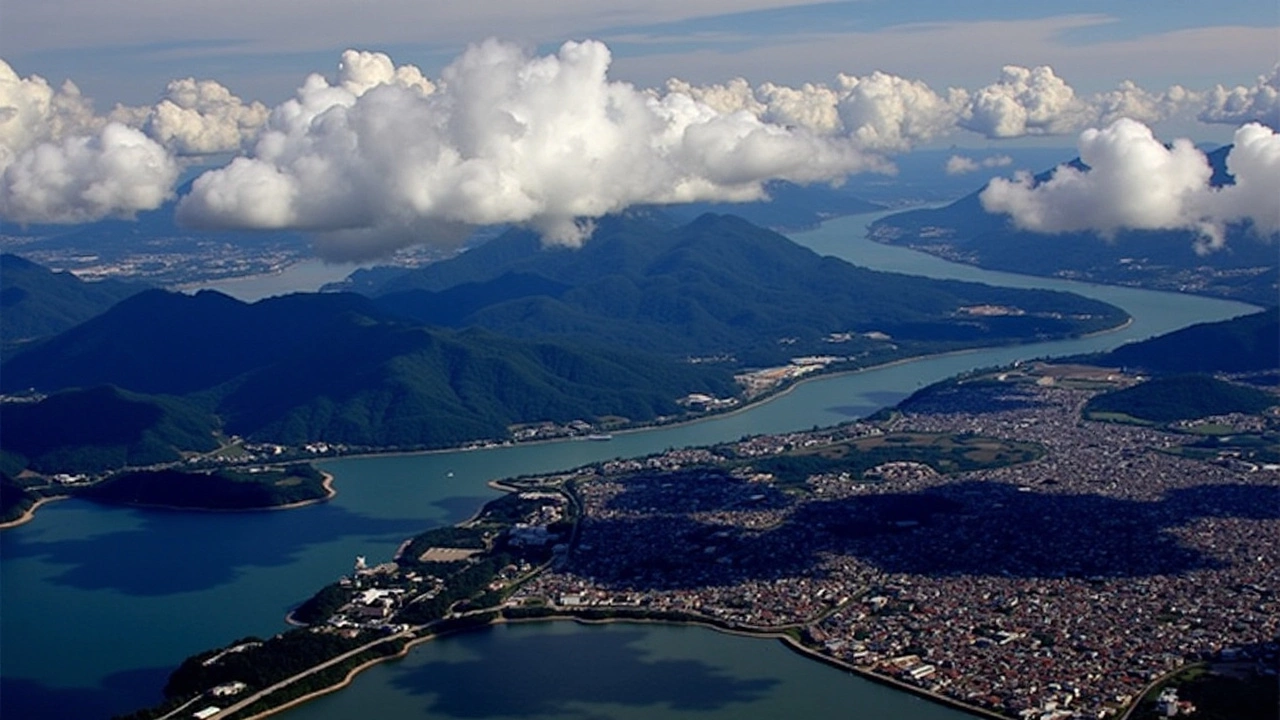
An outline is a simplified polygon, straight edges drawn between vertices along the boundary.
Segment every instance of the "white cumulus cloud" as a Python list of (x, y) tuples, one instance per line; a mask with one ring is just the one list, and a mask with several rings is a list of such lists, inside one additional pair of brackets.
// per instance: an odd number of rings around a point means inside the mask
[(163, 147), (137, 130), (95, 115), (91, 104), (69, 80), (56, 90), (40, 76), (19, 77), (12, 67), (0, 59), (0, 217), (22, 223), (80, 223), (112, 216), (129, 216), (138, 211), (154, 209), (170, 196), (178, 175), (178, 165)]
[(905, 151), (915, 145), (949, 133), (954, 129), (959, 110), (968, 98), (964, 90), (952, 89), (945, 98), (936, 93), (926, 83), (877, 71), (865, 77), (840, 76), (840, 83), (845, 90), (839, 104), (839, 112), (845, 133), (856, 139), (863, 147), (892, 151)]
[(1280, 133), (1259, 123), (1250, 123), (1236, 130), (1233, 139), (1233, 146), (1226, 159), (1227, 170), (1235, 178), (1235, 184), (1213, 190), (1209, 203), (1215, 216), (1222, 222), (1252, 221), (1257, 232), (1263, 235), (1273, 235), (1280, 232)]
[(1131, 81), (1125, 80), (1114, 90), (1096, 94), (1089, 99), (1098, 124), (1108, 125), (1121, 118), (1128, 118), (1149, 125), (1161, 122), (1190, 108), (1202, 101), (1202, 95), (1177, 85), (1173, 86), (1162, 92), (1151, 92), (1140, 87)]
[(1202, 122), (1211, 123), (1239, 124), (1249, 122), (1258, 122), (1280, 130), (1280, 62), (1266, 75), (1260, 76), (1255, 84), (1249, 87), (1239, 86), (1228, 88), (1219, 85), (1207, 93), (1204, 106), (1198, 117)]
[(1150, 124), (1160, 122), (1203, 102), (1203, 95), (1176, 85), (1163, 91), (1149, 91), (1127, 80), (1113, 90), (1082, 97), (1049, 66), (1031, 68), (1009, 65), (996, 82), (972, 91), (960, 87), (938, 92), (924, 82), (878, 71), (865, 76), (838, 75), (833, 86), (809, 83), (796, 88), (767, 83), (754, 87), (742, 77), (721, 85), (694, 86), (679, 79), (668, 80), (667, 91), (686, 94), (721, 112), (747, 112), (766, 122), (844, 136), (859, 147), (871, 151), (898, 153), (965, 129), (991, 139), (1010, 139), (1031, 136), (1074, 134), (1094, 124), (1105, 125), (1123, 117)]
[(745, 79), (737, 78), (723, 85), (694, 86), (679, 79), (668, 80), (667, 93), (686, 95), (721, 113), (746, 112), (767, 123), (808, 130), (825, 135), (842, 136), (859, 148), (873, 152), (902, 152), (954, 130), (958, 114), (967, 99), (967, 92), (953, 89), (943, 98), (925, 83), (877, 71), (867, 76), (838, 75), (834, 87), (812, 82), (795, 87), (766, 83), (754, 88)]
[(168, 85), (163, 99), (151, 108), (132, 108), (118, 107), (111, 113), (111, 117), (142, 128), (148, 136), (180, 155), (201, 155), (239, 151), (256, 137), (268, 115), (268, 108), (260, 102), (246, 103), (216, 81), (187, 78), (171, 81)]
[(1093, 230), (1109, 237), (1121, 229), (1190, 230), (1198, 232), (1197, 250), (1206, 251), (1222, 246), (1226, 224), (1249, 220), (1260, 234), (1269, 235), (1280, 229), (1280, 199), (1274, 190), (1280, 186), (1280, 141), (1275, 132), (1255, 123), (1242, 127), (1235, 134), (1235, 146), (1227, 157), (1228, 170), (1235, 176), (1235, 186), (1211, 187), (1212, 168), (1206, 156), (1187, 139), (1178, 139), (1168, 146), (1158, 140), (1148, 126), (1123, 118), (1102, 129), (1090, 129), (1081, 134), (1078, 147), (1085, 170), (1065, 165), (1058, 167), (1047, 181), (1038, 184), (1024, 173), (1013, 180), (994, 178), (979, 198), (987, 212), (1009, 214), (1017, 227), (1047, 233)]
[(102, 121), (94, 115), (91, 103), (83, 97), (75, 84), (67, 80), (59, 89), (54, 89), (44, 78), (34, 75), (24, 78), (20, 77), (7, 62), (0, 60), (0, 171), (25, 151), (43, 142), (59, 140), (66, 136), (95, 131), (103, 125)]
[(1027, 135), (1054, 135), (1072, 132), (1090, 120), (1093, 112), (1088, 103), (1076, 96), (1072, 87), (1056, 75), (1051, 67), (1043, 66), (1032, 68), (1010, 65), (1004, 67), (999, 81), (974, 92), (959, 124), (963, 127), (991, 138), (1009, 138)]
[(999, 155), (991, 156), (978, 160), (967, 156), (957, 155), (951, 155), (945, 165), (945, 170), (948, 175), (959, 175), (974, 172), (984, 168), (1006, 167), (1012, 164), (1012, 158), (1006, 155)]
[[(316, 74), (307, 79), (295, 98), (274, 109), (251, 154), (201, 176), (179, 207), (179, 220), (201, 227), (296, 228), (342, 233), (319, 244), (337, 252), (335, 238), (408, 237), (406, 229), (428, 224), (525, 223), (537, 229), (548, 242), (573, 245), (590, 233), (589, 220), (638, 203), (676, 203), (709, 200), (739, 201), (760, 198), (765, 180), (828, 181), (883, 164), (846, 141), (804, 128), (766, 122), (729, 88), (692, 92), (677, 86), (662, 96), (607, 79), (611, 55), (601, 42), (565, 43), (555, 55), (533, 57), (515, 45), (491, 41), (473, 46), (444, 71), (438, 84), (387, 82), (368, 88), (347, 76), (332, 84)], [(372, 64), (385, 79), (389, 62), (366, 63), (364, 55), (344, 55), (344, 75), (364, 76)], [(369, 255), (386, 251), (386, 241), (369, 242)], [(359, 257), (362, 248), (346, 247), (345, 257)]]
[(0, 215), (17, 222), (79, 223), (156, 208), (170, 196), (179, 172), (178, 165), (164, 149), (137, 130), (114, 122), (107, 124), (95, 135), (76, 135), (40, 143), (22, 152), (0, 175)]

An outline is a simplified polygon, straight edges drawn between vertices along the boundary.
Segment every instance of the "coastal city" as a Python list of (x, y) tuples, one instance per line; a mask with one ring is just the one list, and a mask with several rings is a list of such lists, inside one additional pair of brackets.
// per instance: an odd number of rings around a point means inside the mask
[[(1280, 465), (1248, 461), (1230, 449), (1203, 460), (1184, 454), (1205, 422), (1243, 434), (1275, 426), (1275, 408), (1262, 415), (1233, 414), (1167, 429), (1085, 420), (1084, 405), (1101, 390), (1132, 385), (1136, 379), (1113, 370), (1036, 363), (937, 385), (872, 418), (821, 430), (744, 438), (734, 443), (603, 462), (565, 473), (502, 480), (505, 495), (459, 526), (440, 528), (404, 541), (391, 561), (373, 565), (358, 557), (353, 571), (293, 612), (291, 620), (316, 637), (341, 637), (343, 652), (232, 705), (232, 709), (272, 707), (271, 691), (360, 652), (402, 652), (448, 627), (549, 618), (699, 622), (724, 630), (779, 638), (816, 659), (986, 716), (1031, 720), (1124, 717), (1155, 686), (1162, 717), (1191, 712), (1195, 707), (1161, 682), (1194, 665), (1275, 681), (1280, 638), (1280, 607), (1274, 580), (1280, 576)], [(224, 696), (244, 678), (219, 665), (226, 651), (203, 656), (201, 676)], [(203, 717), (243, 717), (209, 704)]]
[(197, 2), (4, 2), (0, 27), (0, 720), (513, 720), (1280, 720), (1280, 2), (902, 2), (883, 0), (682, 0), (674, 2)]
[[(1070, 381), (1046, 372), (1033, 381), (1023, 374), (921, 398), (884, 422), (841, 426), (841, 437), (883, 433), (958, 433), (1036, 442), (1046, 453), (1032, 462), (949, 475), (909, 462), (877, 468), (875, 483), (814, 475), (801, 490), (780, 491), (772, 479), (746, 469), (730, 475), (706, 470), (710, 451), (677, 451), (658, 458), (605, 464), (599, 477), (578, 485), (584, 503), (578, 543), (563, 563), (517, 590), (512, 602), (543, 598), (565, 609), (587, 606), (627, 606), (683, 613), (746, 631), (799, 630), (803, 646), (831, 660), (1005, 717), (1054, 719), (1116, 716), (1133, 702), (1150, 682), (1195, 660), (1224, 659), (1275, 676), (1280, 606), (1276, 599), (1280, 534), (1280, 468), (1224, 459), (1214, 462), (1190, 461), (1171, 452), (1184, 438), (1156, 429), (1081, 421), (1081, 406), (1096, 390), (1072, 389)], [(754, 439), (734, 448), (746, 455), (776, 455), (803, 443), (825, 443), (837, 439), (825, 431)], [(1226, 418), (1245, 426), (1259, 418)]]

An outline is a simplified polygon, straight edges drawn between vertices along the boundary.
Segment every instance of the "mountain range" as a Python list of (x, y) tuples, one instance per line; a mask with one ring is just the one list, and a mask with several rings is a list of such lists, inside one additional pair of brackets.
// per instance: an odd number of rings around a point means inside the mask
[(145, 284), (114, 280), (86, 283), (69, 272), (56, 272), (16, 255), (0, 254), (0, 312), (4, 318), (0, 322), (0, 358), (7, 357), (24, 345), (66, 330), (106, 310), (119, 301), (147, 289)]
[[(481, 327), (513, 337), (559, 338), (578, 344), (649, 350), (673, 356), (732, 357), (736, 366), (775, 365), (800, 354), (883, 355), (891, 344), (898, 356), (962, 347), (1011, 343), (1094, 331), (1121, 323), (1124, 314), (1106, 304), (1065, 293), (1018, 290), (873, 271), (832, 257), (821, 256), (783, 236), (734, 216), (706, 214), (684, 225), (657, 211), (635, 211), (604, 219), (582, 249), (544, 248), (533, 233), (517, 229), (453, 258), (399, 274), (368, 290), (380, 308), (405, 318), (452, 327)], [(976, 308), (1006, 308), (1009, 312), (982, 313)]]
[[(732, 375), (740, 369), (784, 364), (798, 355), (838, 356), (854, 367), (954, 348), (1022, 342), (1094, 331), (1124, 322), (1122, 310), (1068, 293), (1010, 289), (876, 272), (813, 252), (738, 217), (708, 214), (684, 225), (660, 212), (645, 210), (604, 219), (582, 249), (545, 248), (533, 234), (515, 229), (453, 259), (397, 275), (375, 298), (349, 293), (300, 293), (247, 304), (210, 290), (190, 295), (153, 289), (132, 295), (79, 325), (23, 350), (0, 366), (0, 390), (57, 393), (80, 388), (82, 395), (51, 395), (65, 414), (95, 412), (83, 403), (113, 391), (132, 403), (148, 403), (210, 420), (185, 425), (204, 439), (184, 449), (206, 444), (215, 432), (293, 445), (316, 441), (362, 446), (443, 447), (481, 439), (505, 439), (514, 424), (616, 418), (642, 422), (686, 412), (676, 401), (693, 392), (728, 398), (739, 391)], [(16, 447), (0, 436), (0, 446), (29, 460), (43, 456), (42, 448)]]
[[(1280, 294), (1280, 262), (1274, 238), (1259, 238), (1250, 228), (1240, 225), (1228, 227), (1225, 249), (1202, 255), (1195, 252), (1196, 233), (1184, 230), (1167, 231), (1125, 230), (1108, 239), (1095, 232), (1076, 232), (1047, 235), (1017, 229), (1006, 215), (985, 212), (979, 198), (985, 186), (944, 207), (912, 210), (884, 217), (871, 225), (872, 240), (909, 247), (989, 269), (1200, 294), (1234, 299), (1265, 306), (1275, 305)], [(1235, 182), (1224, 165), (1230, 145), (1207, 153), (1214, 173), (1210, 184), (1220, 187)], [(1050, 179), (1052, 170), (1036, 175), (1037, 184)], [(1087, 167), (1077, 158), (1067, 164), (1082, 169)]]
[(247, 304), (211, 291), (189, 296), (155, 289), (125, 300), (107, 312), (6, 362), (0, 384), (7, 391), (32, 387), (44, 391), (109, 384), (135, 393), (174, 398), (219, 416), (227, 433), (291, 444), (320, 440), (358, 445), (440, 447), (477, 439), (506, 437), (508, 425), (534, 421), (563, 421), (612, 415), (643, 421), (682, 410), (674, 401), (691, 392), (730, 394), (734, 385), (726, 370), (678, 363), (640, 353), (580, 349), (553, 342), (512, 340), (479, 329), (453, 330), (428, 328), (392, 318), (366, 298), (350, 294), (298, 294)]
[(123, 391), (113, 387), (100, 386), (56, 393), (38, 402), (0, 402), (0, 472), (13, 476), (25, 468), (46, 472), (94, 472), (128, 466), (142, 466), (179, 460), (185, 451), (210, 451), (219, 447), (215, 437), (218, 422), (211, 414), (174, 399), (151, 397)]

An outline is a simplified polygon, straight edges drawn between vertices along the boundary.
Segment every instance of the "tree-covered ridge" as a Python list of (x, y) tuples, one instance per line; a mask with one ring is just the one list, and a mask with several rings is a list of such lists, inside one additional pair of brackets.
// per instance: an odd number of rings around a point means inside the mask
[[(582, 249), (541, 248), (535, 236), (517, 229), (457, 257), (396, 276), (383, 284), (376, 301), (383, 310), (416, 320), (460, 327), (477, 326), (520, 337), (560, 337), (571, 341), (650, 350), (678, 356), (734, 356), (743, 365), (769, 365), (803, 354), (855, 354), (883, 348), (883, 343), (862, 336), (872, 332), (916, 353), (966, 346), (1000, 344), (1093, 331), (1119, 324), (1124, 313), (1103, 303), (1064, 293), (1010, 289), (876, 272), (812, 252), (782, 236), (733, 216), (705, 215), (682, 227), (653, 212), (633, 212), (605, 219)], [(1007, 308), (1009, 312), (970, 313), (974, 307)]]
[(1085, 408), (1086, 416), (1097, 418), (1112, 415), (1120, 415), (1158, 423), (1166, 423), (1234, 413), (1257, 413), (1280, 402), (1280, 398), (1264, 391), (1221, 380), (1207, 375), (1182, 375), (1152, 379), (1127, 388), (1098, 395), (1090, 399)]
[(117, 474), (80, 492), (81, 496), (104, 503), (130, 505), (219, 510), (263, 509), (319, 500), (327, 496), (322, 473), (308, 465), (300, 464), (279, 468), (240, 471), (225, 469), (212, 472), (184, 472), (179, 470), (137, 471)]
[(479, 329), (459, 331), (426, 328), (392, 318), (366, 298), (349, 294), (299, 294), (247, 304), (211, 291), (188, 296), (156, 290), (138, 295), (3, 365), (0, 383), (6, 390), (34, 387), (45, 391), (109, 383), (132, 392), (176, 396), (184, 403), (216, 412), (228, 433), (289, 444), (320, 440), (357, 445), (442, 447), (485, 438), (505, 438), (510, 424), (551, 420), (561, 422), (611, 415), (642, 421), (683, 411), (675, 400), (695, 391), (727, 396), (735, 390), (728, 370), (682, 363), (640, 352), (578, 348), (570, 344), (507, 339)]
[(61, 332), (105, 311), (117, 302), (145, 290), (145, 285), (108, 279), (96, 282), (86, 282), (67, 272), (56, 272), (12, 254), (2, 254), (0, 258), (0, 313), (3, 317), (0, 327), (0, 350), (5, 358), (26, 343)]
[(732, 357), (741, 365), (770, 366), (804, 354), (839, 354), (862, 366), (939, 350), (1039, 340), (1114, 326), (1124, 314), (1112, 306), (1064, 293), (1018, 290), (877, 273), (817, 254), (736, 217), (708, 215), (682, 227), (656, 211), (639, 210), (603, 220), (594, 238), (579, 250), (542, 248), (536, 237), (516, 230), (451, 260), (406, 275), (423, 290), (372, 299), (349, 293), (297, 294), (247, 304), (208, 290), (192, 296), (149, 290), (3, 364), (0, 389), (52, 391), (109, 384), (136, 393), (174, 397), (219, 417), (227, 433), (293, 445), (318, 440), (360, 446), (445, 447), (476, 440), (506, 438), (512, 424), (618, 417), (641, 422), (685, 412), (675, 401), (693, 392), (725, 397), (736, 393), (731, 364), (687, 363), (688, 356)]
[(141, 466), (180, 460), (184, 451), (209, 451), (219, 447), (215, 437), (217, 419), (192, 404), (176, 399), (141, 395), (109, 386), (98, 386), (55, 393), (37, 402), (26, 403), (12, 402), (0, 403), (0, 454), (8, 471), (16, 472), (26, 467), (41, 472), (94, 472), (132, 466)]
[[(1098, 282), (1195, 293), (1235, 299), (1266, 306), (1276, 304), (1280, 271), (1275, 238), (1259, 237), (1250, 226), (1237, 224), (1227, 229), (1226, 249), (1204, 255), (1195, 252), (1196, 232), (1185, 230), (1125, 230), (1109, 238), (1094, 232), (1044, 234), (1016, 229), (1007, 215), (986, 213), (979, 198), (985, 186), (945, 207), (913, 210), (885, 217), (871, 225), (871, 236), (878, 241), (912, 247), (985, 268), (1033, 275), (1073, 277)], [(1224, 164), (1231, 145), (1207, 154), (1215, 173), (1210, 183), (1217, 187), (1234, 183)], [(1036, 175), (1036, 182), (1046, 182), (1052, 170)], [(1068, 164), (1078, 168), (1085, 167), (1077, 157)]]
[(1150, 372), (1177, 373), (1250, 372), (1280, 368), (1280, 308), (1274, 307), (1268, 310), (1219, 322), (1198, 324), (1157, 337), (1124, 345), (1110, 352), (1095, 357), (1090, 360), (1101, 365), (1140, 368)]
[(22, 516), (24, 512), (33, 506), (37, 500), (38, 496), (13, 480), (7, 473), (0, 471), (0, 523), (8, 523), (16, 520)]

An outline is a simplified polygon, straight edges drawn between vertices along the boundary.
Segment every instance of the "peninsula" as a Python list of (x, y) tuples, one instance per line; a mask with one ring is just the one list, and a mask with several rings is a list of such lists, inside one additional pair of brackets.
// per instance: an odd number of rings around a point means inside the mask
[(127, 471), (101, 476), (61, 473), (43, 477), (29, 477), (20, 482), (5, 478), (0, 479), (0, 529), (21, 524), (29, 520), (40, 505), (55, 499), (79, 497), (102, 503), (138, 507), (215, 511), (246, 511), (296, 508), (327, 500), (334, 497), (333, 476), (305, 463), (259, 464), (200, 471), (165, 468)]

